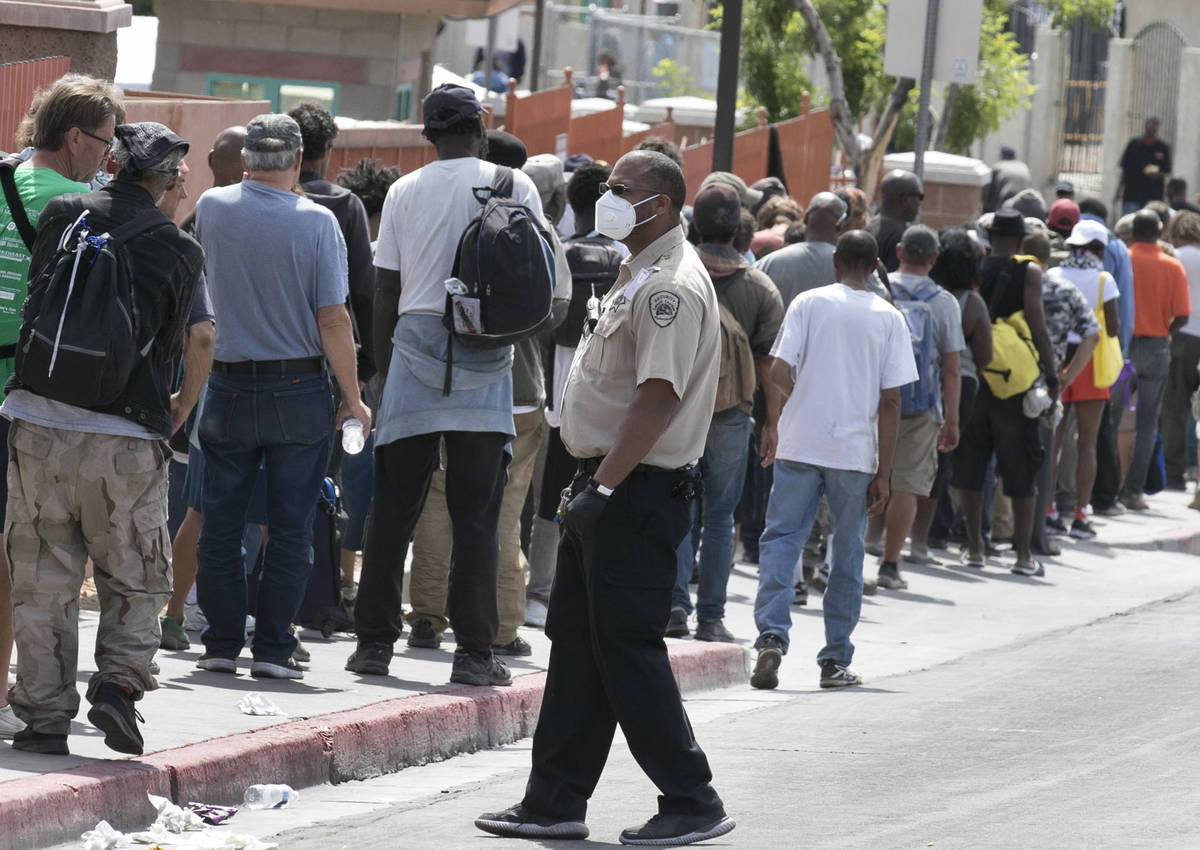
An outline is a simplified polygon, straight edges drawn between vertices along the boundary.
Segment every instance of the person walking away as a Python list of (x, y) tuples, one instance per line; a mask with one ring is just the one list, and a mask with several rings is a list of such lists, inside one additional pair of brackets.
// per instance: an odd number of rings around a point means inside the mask
[[(11, 565), (14, 628), (21, 666), (9, 699), (16, 715), (29, 725), (14, 736), (14, 749), (47, 754), (68, 754), (67, 737), (77, 706), (78, 600), (87, 560), (92, 559), (101, 605), (95, 657), (97, 669), (88, 682), (89, 721), (104, 733), (106, 745), (121, 753), (142, 754), (143, 740), (134, 703), (158, 685), (149, 668), (160, 639), (158, 615), (170, 589), (169, 544), (166, 531), (167, 439), (188, 413), (169, 393), (186, 319), (203, 262), (202, 250), (154, 207), (179, 176), (179, 164), (189, 145), (164, 126), (151, 122), (113, 127), (118, 177), (99, 192), (56, 197), (43, 207), (30, 263), (31, 288), (21, 329), (22, 352), (0, 413), (11, 421), (6, 545)], [(69, 285), (81, 282), (94, 292), (107, 283), (113, 300), (128, 285), (129, 304), (102, 303), (106, 318), (122, 308), (139, 318), (132, 332), (106, 319), (96, 336), (78, 339), (91, 317), (67, 321), (74, 299), (56, 300)], [(111, 346), (114, 354), (104, 360), (114, 374), (90, 374), (73, 353), (83, 344)], [(75, 281), (84, 253), (98, 250), (85, 234), (106, 234), (116, 261), (88, 263), (97, 273)], [(57, 325), (59, 335), (52, 350), (31, 353), (34, 330)]]
[[(929, 273), (931, 278), (955, 297), (960, 305), (962, 330), (966, 346), (960, 354), (960, 388), (958, 421), (961, 427), (971, 419), (978, 390), (978, 363), (987, 364), (992, 358), (991, 326), (986, 305), (976, 290), (982, 253), (976, 241), (962, 228), (948, 228), (939, 235), (939, 255)], [(956, 449), (953, 453), (938, 453), (938, 467), (933, 488), (928, 497), (919, 497), (911, 535), (911, 549), (907, 561), (921, 565), (934, 563), (929, 548), (945, 548), (955, 525), (956, 514), (949, 492)]]
[(689, 502), (696, 488), (694, 464), (701, 456), (714, 405), (719, 365), (719, 311), (712, 283), (677, 222), (687, 193), (682, 171), (671, 159), (651, 151), (634, 151), (617, 161), (595, 210), (599, 232), (623, 242), (632, 254), (601, 306), (595, 325), (580, 343), (564, 393), (561, 428), (565, 446), (580, 461), (578, 473), (564, 497), (564, 529), (546, 629), (552, 641), (546, 689), (533, 742), (532, 769), (523, 800), (507, 810), (480, 815), (475, 826), (494, 835), (533, 838), (586, 838), (586, 806), (601, 775), (618, 724), (641, 767), (660, 790), (658, 815), (620, 834), (623, 845), (681, 845), (715, 838), (735, 828), (712, 784), (708, 761), (694, 737), (671, 670), (663, 637), (676, 573), (675, 549), (691, 527)]
[[(1200, 373), (1196, 370), (1200, 362), (1200, 316), (1190, 313), (1187, 322), (1171, 334), (1171, 362), (1160, 425), (1162, 433), (1167, 489), (1186, 490), (1185, 476), (1189, 469), (1194, 470), (1188, 459), (1186, 432), (1192, 397), (1200, 386)], [(1176, 248), (1176, 258), (1183, 266), (1187, 279), (1190, 304), (1200, 304), (1200, 214), (1189, 211), (1178, 213), (1171, 225), (1170, 238)]]
[[(997, 471), (1013, 504), (1014, 524), (1013, 545), (1017, 560), (1012, 570), (1015, 574), (1032, 576), (1044, 574), (1044, 567), (1033, 559), (1030, 547), (1033, 532), (1036, 478), (1044, 458), (1037, 420), (1024, 415), (1024, 392), (999, 400), (986, 380), (982, 380), (972, 418), (963, 431), (953, 473), (953, 485), (962, 491), (962, 511), (968, 538), (967, 566), (983, 567), (985, 554), (982, 530), (982, 492), (988, 466), (994, 453)], [(1024, 218), (1017, 210), (1003, 209), (994, 214), (988, 234), (992, 252), (982, 265), (980, 294), (987, 303), (993, 323), (1022, 313), (1051, 398), (1056, 400), (1059, 390), (1058, 370), (1043, 317), (1041, 273), (1032, 257), (1017, 255), (1026, 232)], [(983, 366), (984, 370), (995, 366), (994, 362)]]
[(1161, 123), (1157, 117), (1150, 117), (1145, 120), (1143, 136), (1129, 140), (1120, 160), (1121, 178), (1117, 193), (1121, 200), (1121, 214), (1125, 215), (1136, 212), (1150, 202), (1164, 200), (1164, 180), (1172, 171), (1172, 153), (1169, 145), (1158, 136)]
[[(32, 234), (16, 227), (15, 218), (22, 215), (34, 229), (43, 206), (56, 196), (87, 191), (87, 184), (108, 158), (115, 126), (125, 120), (122, 97), (112, 83), (77, 74), (68, 74), (33, 96), (32, 115), (27, 117), (31, 155), (10, 173), (19, 211), (11, 209), (8, 192), (0, 193), (0, 381), (6, 382), (12, 373), (17, 339), (21, 324), (20, 311), (26, 297)], [(13, 645), (11, 579), (3, 529), (7, 496), (7, 481), (0, 481), (0, 738), (10, 737), (25, 727), (8, 704), (9, 670)], [(7, 468), (9, 419), (0, 417), (0, 461)]]
[(889, 487), (891, 494), (885, 513), (872, 518), (867, 529), (867, 546), (878, 545), (879, 538), (884, 535), (884, 546), (876, 586), (888, 589), (907, 589), (898, 565), (903, 545), (914, 523), (919, 499), (930, 496), (936, 477), (939, 453), (948, 454), (957, 447), (961, 384), (959, 369), (960, 354), (966, 347), (958, 301), (928, 276), (940, 253), (937, 233), (922, 224), (906, 229), (899, 246), (900, 262), (896, 272), (890, 276), (895, 305), (907, 322), (918, 373), (917, 381), (901, 389), (901, 417)]
[[(1086, 515), (1096, 474), (1097, 437), (1110, 389), (1096, 384), (1094, 350), (1099, 341), (1099, 325), (1094, 331), (1098, 339), (1088, 346), (1089, 338), (1078, 329), (1071, 329), (1069, 341), (1079, 345), (1071, 362), (1063, 367), (1062, 398), (1064, 413), (1057, 429), (1051, 462), (1052, 476), (1049, 492), (1055, 494), (1058, 474), (1058, 459), (1067, 436), (1070, 408), (1075, 410), (1077, 426), (1075, 484), (1076, 502), (1073, 520), (1067, 532), (1076, 539), (1093, 539), (1097, 533)], [(1061, 265), (1045, 275), (1046, 289), (1043, 296), (1048, 329), (1055, 335), (1055, 327), (1065, 322), (1090, 327), (1092, 323), (1081, 322), (1078, 318), (1068, 319), (1070, 302), (1076, 300), (1064, 284), (1069, 283), (1084, 296), (1090, 315), (1103, 311), (1105, 335), (1117, 337), (1119, 321), (1117, 309), (1118, 294), (1115, 280), (1103, 268), (1103, 258), (1108, 239), (1108, 229), (1098, 222), (1084, 220), (1077, 224), (1064, 244), (1071, 252)], [(1067, 380), (1086, 350), (1087, 358), (1074, 380)]]
[(901, 409), (900, 388), (918, 378), (908, 327), (896, 308), (866, 290), (866, 281), (878, 262), (875, 239), (866, 231), (852, 231), (839, 237), (834, 256), (837, 283), (801, 294), (790, 305), (773, 348), (768, 377), (768, 416), (762, 435), (763, 465), (774, 465), (774, 477), (760, 549), (759, 583), (755, 604), (757, 660), (749, 683), (760, 690), (776, 688), (782, 656), (788, 651), (794, 569), (815, 519), (822, 494), (827, 498), (831, 523), (830, 570), (823, 598), (825, 644), (817, 656), (822, 688), (860, 685), (863, 679), (850, 669), (854, 650), (850, 638), (860, 616), (862, 589), (863, 537), (868, 515), (880, 515), (886, 506)]
[(805, 241), (787, 246), (764, 257), (755, 267), (769, 277), (779, 292), (785, 309), (797, 295), (816, 287), (828, 285), (835, 280), (832, 258), (838, 236), (838, 224), (846, 214), (846, 204), (832, 192), (820, 192), (813, 196), (804, 217), (806, 230)]
[(1154, 449), (1170, 368), (1170, 335), (1176, 333), (1187, 324), (1191, 310), (1187, 273), (1179, 260), (1165, 255), (1159, 247), (1158, 240), (1162, 225), (1158, 215), (1148, 210), (1138, 210), (1133, 219), (1133, 243), (1129, 248), (1137, 308), (1129, 357), (1137, 374), (1138, 390), (1135, 437), (1131, 460), (1121, 490), (1121, 501), (1127, 509), (1140, 511), (1148, 509), (1144, 494), (1145, 483)]
[(529, 554), (530, 569), (526, 592), (526, 623), (540, 628), (545, 627), (561, 532), (556, 516), (562, 490), (570, 485), (578, 464), (562, 443), (560, 427), (563, 394), (575, 351), (586, 326), (592, 322), (588, 314), (588, 304), (592, 298), (603, 299), (619, 274), (621, 261), (628, 256), (628, 250), (621, 243), (599, 233), (595, 226), (595, 204), (601, 195), (599, 187), (606, 182), (611, 172), (611, 166), (592, 162), (575, 169), (567, 186), (567, 198), (576, 229), (563, 245), (571, 272), (572, 294), (566, 319), (555, 329), (552, 353), (548, 358), (549, 394), (545, 415), (549, 428), (538, 508), (533, 521)]
[(869, 223), (867, 229), (876, 239), (881, 261), (889, 274), (897, 270), (899, 263), (896, 248), (905, 230), (919, 215), (923, 194), (922, 182), (914, 173), (897, 169), (886, 174), (880, 183), (881, 203), (878, 214)]
[[(494, 185), (498, 167), (479, 158), (486, 145), (481, 106), (470, 89), (442, 84), (423, 100), (424, 134), (437, 150), (438, 159), (394, 182), (385, 200), (376, 254), (375, 359), (383, 382), (376, 435), (373, 506), (368, 522), (355, 615), (357, 645), (345, 668), (361, 675), (386, 675), (401, 628), (401, 595), (405, 557), (444, 441), (447, 508), (452, 522), (453, 556), (447, 599), (449, 622), (457, 641), (450, 681), (476, 685), (509, 685), (508, 668), (492, 653), (498, 630), (496, 587), (499, 546), (497, 524), (505, 476), (505, 445), (514, 437), (511, 347), (481, 348), (453, 345), (452, 387), (446, 395), (448, 332), (442, 321), (450, 278), (461, 234), (481, 208), (473, 189)], [(541, 202), (534, 183), (520, 171), (513, 171), (512, 197), (542, 222)]]
[[(713, 183), (701, 190), (694, 200), (693, 221), (702, 238), (696, 250), (715, 285), (721, 320), (721, 361), (716, 404), (708, 429), (701, 465), (704, 491), (700, 513), (701, 528), (696, 640), (729, 642), (735, 639), (724, 623), (726, 591), (732, 565), (734, 514), (744, 484), (752, 423), (751, 408), (759, 374), (769, 365), (770, 351), (783, 317), (783, 305), (775, 286), (764, 273), (751, 267), (732, 244), (740, 214), (740, 203), (735, 189), (727, 184)], [(679, 637), (689, 634), (687, 619), (693, 608), (688, 586), (696, 563), (690, 532), (678, 547), (678, 568), (666, 636)]]
[[(354, 416), (369, 430), (372, 415), (360, 398), (350, 317), (346, 311), (347, 281), (345, 242), (332, 212), (294, 193), (303, 158), (301, 130), (290, 116), (264, 113), (247, 124), (242, 157), (247, 177), (240, 183), (206, 191), (196, 204), (195, 229), (207, 256), (208, 279), (218, 330), (208, 393), (198, 427), (204, 458), (203, 523), (198, 546), (197, 593), (209, 625), (201, 636), (206, 650), (196, 663), (199, 669), (233, 674), (246, 640), (247, 586), (240, 546), (256, 479), (264, 463), (269, 534), (257, 593), (251, 672), (255, 677), (300, 679), (304, 673), (292, 656), (298, 642), (289, 628), (300, 605), (313, 563), (312, 530), (320, 484), (328, 462), (332, 426)], [(343, 395), (335, 420), (329, 380), (331, 371)]]

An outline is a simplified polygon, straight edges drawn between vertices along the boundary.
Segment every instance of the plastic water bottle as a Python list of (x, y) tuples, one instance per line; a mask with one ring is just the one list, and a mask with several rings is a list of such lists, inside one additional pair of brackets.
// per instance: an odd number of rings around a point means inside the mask
[(277, 808), (283, 808), (298, 798), (298, 793), (286, 784), (257, 784), (247, 788), (244, 794), (244, 806), (254, 810)]
[(362, 422), (356, 418), (350, 417), (345, 420), (342, 427), (343, 432), (342, 445), (345, 454), (356, 455), (364, 449), (365, 441)]

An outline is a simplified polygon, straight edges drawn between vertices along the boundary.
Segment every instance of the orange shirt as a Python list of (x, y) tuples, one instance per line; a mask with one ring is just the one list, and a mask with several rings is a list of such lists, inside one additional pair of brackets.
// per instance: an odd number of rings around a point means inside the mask
[(1171, 322), (1175, 317), (1190, 315), (1191, 309), (1186, 274), (1181, 263), (1177, 260), (1164, 254), (1156, 244), (1137, 242), (1128, 248), (1132, 265), (1134, 293), (1134, 336), (1163, 338), (1168, 336)]

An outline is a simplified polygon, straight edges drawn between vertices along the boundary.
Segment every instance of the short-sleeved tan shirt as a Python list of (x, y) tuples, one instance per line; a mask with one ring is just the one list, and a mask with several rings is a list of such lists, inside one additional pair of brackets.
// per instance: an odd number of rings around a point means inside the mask
[(680, 228), (675, 228), (623, 263), (620, 274), (602, 303), (602, 314), (593, 332), (585, 335), (577, 349), (565, 387), (561, 413), (561, 436), (571, 454), (580, 459), (605, 455), (612, 449), (638, 385), (651, 378), (669, 381), (681, 402), (668, 427), (641, 462), (671, 470), (696, 462), (703, 453), (714, 404), (719, 372), (719, 314), (714, 287), (701, 261)]

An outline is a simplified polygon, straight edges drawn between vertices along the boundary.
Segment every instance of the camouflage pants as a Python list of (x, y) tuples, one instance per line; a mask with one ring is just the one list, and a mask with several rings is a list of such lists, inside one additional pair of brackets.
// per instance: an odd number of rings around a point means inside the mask
[(15, 642), (18, 650), (18, 678), (8, 697), (15, 713), (36, 732), (65, 735), (81, 703), (76, 684), (78, 645), (78, 601), (87, 559), (91, 556), (101, 609), (95, 652), (97, 670), (87, 686), (89, 700), (102, 682), (112, 682), (131, 691), (135, 698), (158, 686), (148, 668), (161, 639), (158, 616), (170, 593), (170, 546), (166, 530), (168, 449), (162, 441), (61, 430), (16, 420), (9, 436), (8, 498), (5, 542), (11, 570)]

